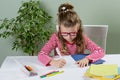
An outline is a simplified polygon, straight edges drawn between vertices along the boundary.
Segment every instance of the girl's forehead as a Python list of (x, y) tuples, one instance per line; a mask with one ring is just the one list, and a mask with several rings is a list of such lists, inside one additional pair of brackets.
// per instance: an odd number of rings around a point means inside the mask
[(63, 25), (61, 25), (60, 28), (61, 31), (77, 31), (79, 29), (79, 25), (71, 26), (72, 27), (67, 27)]
[(61, 30), (76, 30), (78, 28), (74, 27), (60, 27)]

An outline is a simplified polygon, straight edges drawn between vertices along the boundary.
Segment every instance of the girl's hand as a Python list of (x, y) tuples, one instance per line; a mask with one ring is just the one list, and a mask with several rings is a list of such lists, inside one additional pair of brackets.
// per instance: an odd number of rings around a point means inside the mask
[(50, 65), (53, 66), (58, 67), (56, 68), (61, 68), (66, 64), (66, 60), (65, 59), (53, 60), (55, 59), (51, 60)]
[(81, 60), (76, 62), (80, 67), (83, 67), (88, 66), (89, 60), (90, 59), (85, 58)]

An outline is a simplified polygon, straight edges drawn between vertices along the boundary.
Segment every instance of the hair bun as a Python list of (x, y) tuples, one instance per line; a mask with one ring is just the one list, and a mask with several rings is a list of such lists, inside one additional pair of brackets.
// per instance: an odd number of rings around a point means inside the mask
[(74, 7), (70, 4), (68, 3), (63, 3), (65, 4), (61, 4), (58, 11), (59, 13), (63, 12), (72, 11)]

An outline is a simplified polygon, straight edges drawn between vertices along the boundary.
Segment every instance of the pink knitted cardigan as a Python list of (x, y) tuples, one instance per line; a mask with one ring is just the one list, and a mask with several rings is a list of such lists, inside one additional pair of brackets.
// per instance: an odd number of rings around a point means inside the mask
[[(49, 41), (46, 43), (39, 53), (38, 56), (39, 61), (41, 61), (44, 65), (48, 66), (46, 65), (49, 65), (49, 63), (52, 59), (53, 58), (49, 56), (52, 50), (53, 50), (57, 47), (58, 47), (60, 51), (61, 49), (61, 44), (56, 33), (54, 33), (51, 37)], [(100, 59), (105, 55), (105, 51), (91, 40), (85, 35), (84, 36), (86, 43), (86, 49), (90, 51), (90, 54), (87, 56), (85, 57), (87, 58), (91, 61), (94, 62)], [(76, 44), (68, 44), (67, 42), (67, 46), (69, 53), (68, 54), (70, 55), (77, 54), (77, 49)]]

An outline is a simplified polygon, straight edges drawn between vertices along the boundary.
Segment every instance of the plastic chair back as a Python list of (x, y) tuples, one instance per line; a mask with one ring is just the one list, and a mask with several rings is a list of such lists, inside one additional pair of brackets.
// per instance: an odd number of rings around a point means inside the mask
[(98, 45), (106, 51), (106, 44), (108, 29), (108, 25), (83, 25), (83, 30), (88, 37)]

